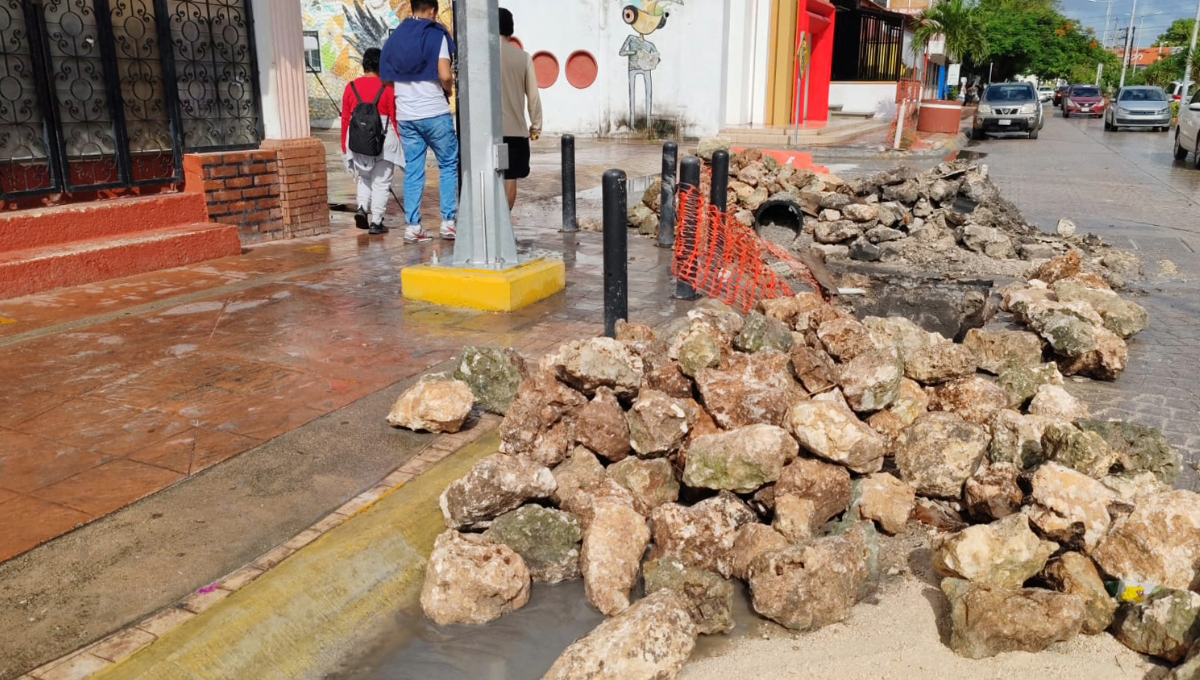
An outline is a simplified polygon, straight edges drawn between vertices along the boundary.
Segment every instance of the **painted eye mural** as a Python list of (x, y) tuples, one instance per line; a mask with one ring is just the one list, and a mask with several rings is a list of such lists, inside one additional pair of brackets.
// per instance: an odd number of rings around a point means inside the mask
[(618, 55), (628, 58), (629, 101), (630, 109), (629, 121), (631, 127), (638, 128), (637, 104), (638, 78), (642, 81), (643, 96), (645, 103), (644, 125), (650, 126), (653, 108), (653, 86), (652, 73), (659, 65), (661, 57), (656, 46), (645, 38), (665, 26), (669, 15), (667, 10), (670, 5), (683, 5), (682, 0), (636, 0), (622, 9), (622, 19), (634, 32), (622, 45)]

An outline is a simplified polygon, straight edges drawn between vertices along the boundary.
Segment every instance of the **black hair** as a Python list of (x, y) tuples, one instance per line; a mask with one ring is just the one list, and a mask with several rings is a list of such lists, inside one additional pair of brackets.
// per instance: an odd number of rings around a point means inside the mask
[(418, 13), (432, 9), (436, 12), (438, 9), (438, 0), (411, 0), (410, 5), (411, 11), (414, 15)]
[(381, 50), (378, 48), (369, 48), (362, 54), (362, 65), (364, 73), (373, 73), (378, 74), (380, 70)]
[(514, 22), (512, 12), (502, 6), (499, 10), (499, 34), (504, 37), (512, 37), (514, 34)]

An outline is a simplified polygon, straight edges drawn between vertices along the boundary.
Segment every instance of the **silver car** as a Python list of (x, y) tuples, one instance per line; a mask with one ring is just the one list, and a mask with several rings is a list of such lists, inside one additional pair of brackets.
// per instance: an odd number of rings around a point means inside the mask
[(1105, 129), (1110, 131), (1123, 127), (1149, 128), (1165, 133), (1170, 127), (1172, 116), (1169, 99), (1163, 88), (1151, 86), (1130, 86), (1121, 88), (1105, 113)]

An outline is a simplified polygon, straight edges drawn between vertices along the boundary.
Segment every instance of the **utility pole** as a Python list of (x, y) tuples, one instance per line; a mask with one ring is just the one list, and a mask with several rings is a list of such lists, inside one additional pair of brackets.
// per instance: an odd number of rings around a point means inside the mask
[(1137, 0), (1133, 0), (1133, 5), (1130, 17), (1129, 29), (1126, 36), (1124, 56), (1122, 63), (1122, 70), (1120, 80), (1119, 87), (1124, 87), (1126, 74), (1126, 70), (1130, 57), (1130, 50), (1132, 45), (1133, 33), (1133, 26), (1136, 19)]
[[(1111, 13), (1113, 4), (1113, 0), (1109, 0), (1107, 7), (1105, 23), (1105, 33), (1108, 34), (1109, 22), (1111, 17)], [(1107, 49), (1108, 43), (1107, 36), (1106, 34), (1106, 38), (1102, 41)]]
[(1187, 54), (1185, 66), (1185, 72), (1183, 80), (1183, 89), (1181, 103), (1181, 108), (1188, 105), (1189, 99), (1189, 87), (1191, 83), (1192, 65), (1196, 57), (1196, 50), (1198, 31), (1200, 31), (1200, 0), (1198, 0), (1196, 18), (1193, 29), (1189, 50)]

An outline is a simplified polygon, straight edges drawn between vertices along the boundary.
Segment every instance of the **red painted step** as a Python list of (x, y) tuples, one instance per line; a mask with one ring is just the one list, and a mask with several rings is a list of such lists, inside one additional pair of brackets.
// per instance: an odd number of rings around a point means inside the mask
[(208, 222), (208, 216), (204, 194), (179, 192), (139, 197), (129, 197), (7, 212), (0, 212), (0, 253), (146, 231), (169, 226), (187, 225)]
[(212, 259), (240, 254), (241, 246), (236, 226), (207, 223), (200, 223), (125, 233), (0, 253), (0, 300), (66, 286), (83, 284), (180, 266)]

